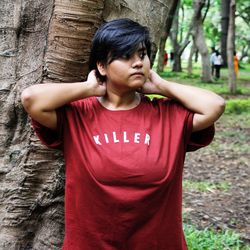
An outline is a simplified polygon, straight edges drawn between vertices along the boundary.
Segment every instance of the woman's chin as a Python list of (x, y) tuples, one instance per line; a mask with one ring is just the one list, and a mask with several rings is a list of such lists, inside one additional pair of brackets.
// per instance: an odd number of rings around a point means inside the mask
[(130, 87), (136, 90), (142, 88), (145, 82), (143, 79), (143, 81), (141, 80), (136, 80), (138, 81), (134, 81), (130, 84), (129, 85)]

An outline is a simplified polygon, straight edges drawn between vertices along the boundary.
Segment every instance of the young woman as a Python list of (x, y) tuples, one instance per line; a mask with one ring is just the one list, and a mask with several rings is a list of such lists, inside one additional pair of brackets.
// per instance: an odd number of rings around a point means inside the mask
[[(90, 72), (86, 82), (33, 85), (22, 92), (22, 104), (32, 118), (34, 129), (44, 144), (52, 148), (59, 148), (63, 150), (66, 168), (65, 209), (65, 238), (63, 248), (73, 250), (135, 250), (168, 250), (187, 249), (182, 228), (181, 206), (182, 200), (182, 176), (185, 153), (189, 150), (195, 150), (210, 143), (214, 134), (214, 123), (224, 111), (224, 99), (209, 91), (164, 80), (156, 73), (150, 69), (150, 43), (148, 29), (128, 19), (117, 19), (104, 24), (97, 32), (93, 40), (90, 58)], [(162, 95), (168, 98), (150, 100), (141, 93)]]

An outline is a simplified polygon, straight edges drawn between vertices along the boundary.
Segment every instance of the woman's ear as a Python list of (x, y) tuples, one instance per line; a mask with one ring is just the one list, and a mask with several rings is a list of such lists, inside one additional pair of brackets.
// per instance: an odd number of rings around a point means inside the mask
[(104, 64), (99, 62), (97, 64), (97, 68), (99, 72), (102, 76), (106, 76), (106, 69)]

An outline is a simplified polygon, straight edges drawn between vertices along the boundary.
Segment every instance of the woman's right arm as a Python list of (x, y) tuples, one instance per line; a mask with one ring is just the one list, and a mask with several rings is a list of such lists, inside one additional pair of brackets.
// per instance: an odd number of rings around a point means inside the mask
[(48, 84), (43, 84), (33, 85), (27, 88), (23, 91), (21, 95), (21, 99), (23, 106), (27, 112), (33, 119), (37, 121), (41, 124), (51, 129), (55, 130), (57, 126), (57, 122), (56, 109), (68, 103), (88, 97), (93, 96), (100, 96), (105, 95), (106, 91), (106, 87), (104, 83), (101, 83), (96, 79), (94, 71), (91, 71), (86, 82), (69, 83), (55, 84), (50, 83)]

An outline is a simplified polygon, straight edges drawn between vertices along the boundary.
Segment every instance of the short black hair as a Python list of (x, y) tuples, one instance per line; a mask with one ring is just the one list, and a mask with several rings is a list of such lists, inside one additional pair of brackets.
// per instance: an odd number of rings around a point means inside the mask
[(151, 51), (151, 43), (150, 38), (149, 31), (147, 27), (143, 26), (138, 23), (127, 18), (123, 18), (121, 19), (117, 19), (104, 23), (97, 31), (94, 36), (92, 43), (91, 51), (89, 61), (89, 70), (96, 70), (96, 75), (101, 81), (105, 81), (107, 77), (103, 77), (99, 72), (97, 68), (97, 64), (98, 62), (106, 65), (110, 63), (114, 60), (118, 59), (125, 56), (128, 58), (133, 55), (142, 43), (146, 48), (148, 56), (150, 57)]

